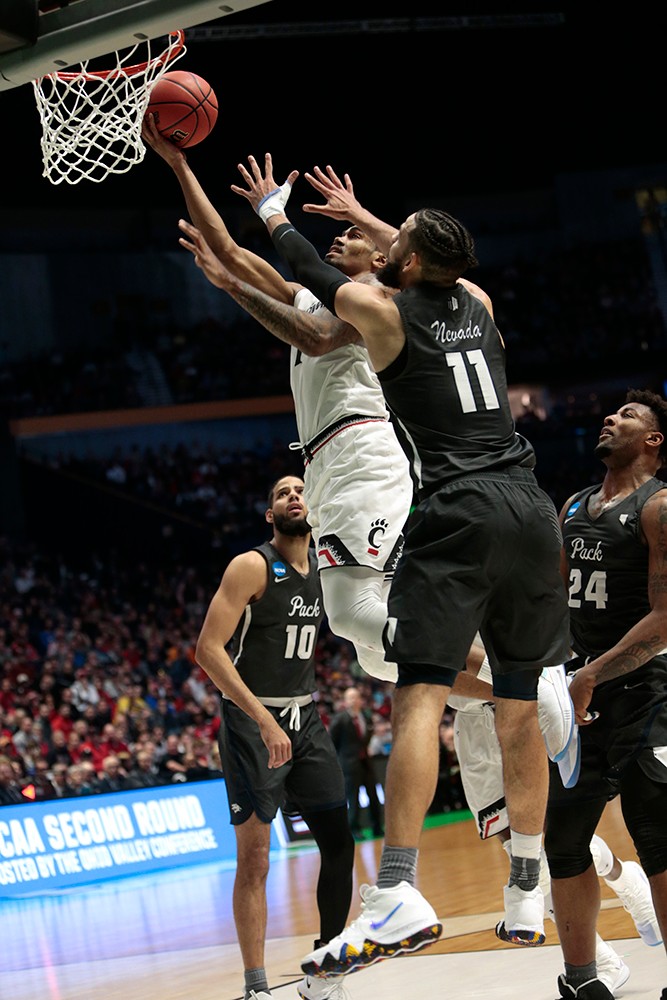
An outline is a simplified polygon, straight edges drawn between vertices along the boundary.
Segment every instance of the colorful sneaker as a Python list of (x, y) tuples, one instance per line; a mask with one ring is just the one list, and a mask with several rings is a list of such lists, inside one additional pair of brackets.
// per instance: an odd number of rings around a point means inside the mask
[(303, 980), (297, 985), (297, 991), (302, 1000), (346, 1000), (349, 996), (342, 984), (343, 977), (313, 977), (305, 976)]
[(505, 920), (498, 923), (496, 927), (496, 935), (500, 940), (516, 945), (532, 947), (543, 944), (545, 940), (544, 927), (544, 899), (542, 890), (539, 885), (530, 891), (522, 890), (518, 885), (504, 886)]
[(613, 948), (598, 936), (596, 942), (596, 955), (597, 977), (607, 988), (612, 995), (626, 983), (630, 975), (630, 970)]
[(537, 694), (539, 723), (549, 758), (556, 763), (567, 754), (575, 727), (574, 707), (569, 694), (564, 665), (544, 668), (539, 680)]
[[(605, 883), (616, 893), (624, 908), (631, 916), (638, 932), (644, 943), (650, 946), (658, 946), (662, 944), (662, 936), (655, 912), (653, 904), (649, 881), (642, 867), (634, 861), (623, 861), (620, 879), (613, 881), (605, 878)], [(621, 881), (625, 884), (623, 888), (618, 888)], [(625, 885), (626, 881), (630, 883)]]
[(558, 979), (558, 984), (560, 996), (566, 1000), (604, 1000), (614, 1000), (613, 995), (604, 983), (598, 978), (590, 980), (575, 989), (567, 983), (565, 976), (561, 974)]
[(307, 977), (335, 976), (347, 974), (400, 954), (417, 951), (437, 941), (442, 932), (442, 926), (433, 909), (423, 896), (407, 882), (403, 881), (396, 886), (385, 889), (364, 885), (360, 888), (362, 907), (360, 916), (331, 941), (307, 955), (300, 965)]

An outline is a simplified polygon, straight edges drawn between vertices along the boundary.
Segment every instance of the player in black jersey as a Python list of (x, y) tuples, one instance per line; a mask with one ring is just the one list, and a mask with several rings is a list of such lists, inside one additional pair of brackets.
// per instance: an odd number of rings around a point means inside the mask
[(268, 153), (263, 180), (255, 159), (249, 157), (250, 171), (240, 168), (256, 210), (260, 203), (275, 245), (302, 284), (361, 334), (393, 415), (412, 448), (414, 470), (420, 477), (419, 503), (409, 522), (406, 543), (390, 592), (384, 651), (399, 671), (392, 712), (394, 739), (387, 775), (386, 833), (377, 886), (363, 889), (363, 914), (337, 938), (304, 958), (302, 969), (321, 976), (354, 971), (384, 958), (421, 948), (437, 939), (443, 929), (429, 903), (415, 888), (418, 847), (425, 815), (435, 787), (438, 762), (438, 727), (448, 696), (479, 630), (491, 664), (512, 842), (512, 867), (505, 897), (504, 939), (519, 944), (543, 943), (543, 894), (537, 882), (548, 785), (547, 757), (538, 722), (536, 696), (542, 667), (563, 663), (569, 654), (567, 606), (559, 573), (561, 534), (554, 505), (534, 480), (534, 449), (515, 429), (508, 401), (502, 340), (494, 323), (491, 302), (482, 290), (460, 276), (476, 262), (472, 237), (458, 221), (440, 210), (421, 210), (406, 219), (390, 245), (387, 265), (377, 276), (399, 294), (387, 296), (382, 288), (350, 281), (325, 263), (285, 217), (282, 189), (275, 186)]
[[(318, 631), (323, 615), (322, 596), (300, 477), (284, 476), (272, 486), (265, 520), (273, 527), (273, 539), (232, 559), (207, 611), (196, 649), (196, 659), (222, 693), (221, 760), (237, 843), (237, 866), (233, 899), (234, 917), (245, 970), (245, 997), (260, 1000), (271, 996), (263, 961), (267, 921), (265, 885), (268, 872), (271, 822), (284, 803), (301, 813), (319, 848), (322, 860), (316, 894), (321, 923), (317, 946), (338, 934), (345, 925), (351, 897), (355, 842), (349, 828), (344, 779), (335, 749), (311, 697), (316, 688), (314, 658)], [(341, 984), (304, 978), (297, 988), (303, 1000), (340, 1000), (344, 995)], [(232, 656), (226, 651), (231, 639)]]
[(630, 390), (621, 409), (605, 418), (595, 453), (607, 468), (602, 484), (588, 488), (572, 496), (562, 508), (563, 550), (562, 569), (570, 607), (572, 642), (576, 657), (567, 668), (575, 671), (570, 689), (578, 723), (581, 759), (578, 783), (565, 789), (555, 768), (551, 778), (545, 843), (551, 874), (555, 915), (566, 965), (559, 982), (562, 997), (605, 998), (612, 996), (596, 979), (594, 933), (600, 903), (599, 886), (588, 845), (608, 800), (619, 794), (624, 818), (651, 889), (658, 925), (647, 913), (646, 926), (638, 928), (645, 943), (658, 946), (667, 936), (667, 655), (667, 484), (656, 476), (667, 461), (667, 401), (648, 390)]

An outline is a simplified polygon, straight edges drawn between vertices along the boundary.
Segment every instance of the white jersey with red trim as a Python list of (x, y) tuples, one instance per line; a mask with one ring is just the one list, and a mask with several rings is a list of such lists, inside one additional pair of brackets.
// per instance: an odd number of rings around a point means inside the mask
[[(290, 378), (300, 443), (304, 445), (332, 424), (352, 414), (388, 418), (388, 412), (379, 380), (371, 367), (367, 350), (361, 345), (346, 345), (321, 357), (309, 357), (292, 346)], [(314, 314), (326, 308), (308, 289), (299, 289), (293, 302), (297, 308)]]

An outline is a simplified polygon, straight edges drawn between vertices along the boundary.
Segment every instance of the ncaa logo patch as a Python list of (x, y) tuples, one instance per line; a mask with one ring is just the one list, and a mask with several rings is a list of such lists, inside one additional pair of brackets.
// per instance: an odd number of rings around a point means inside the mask
[(274, 562), (272, 568), (273, 573), (275, 581), (279, 583), (282, 579), (286, 579), (287, 571), (285, 564), (281, 562)]
[(566, 513), (566, 518), (573, 516), (580, 507), (580, 501), (575, 501), (569, 508)]

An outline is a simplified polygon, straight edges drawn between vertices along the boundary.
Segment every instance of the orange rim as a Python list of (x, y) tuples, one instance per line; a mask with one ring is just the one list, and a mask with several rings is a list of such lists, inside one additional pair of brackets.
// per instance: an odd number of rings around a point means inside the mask
[(170, 39), (175, 37), (179, 40), (173, 47), (165, 49), (160, 55), (152, 59), (124, 68), (121, 72), (117, 69), (85, 72), (61, 72), (57, 71), (48, 75), (66, 82), (78, 79), (91, 80), (106, 79), (115, 76), (130, 76), (137, 75), (145, 71), (148, 66), (166, 64), (180, 54), (185, 44), (185, 33), (181, 29), (169, 33)]

